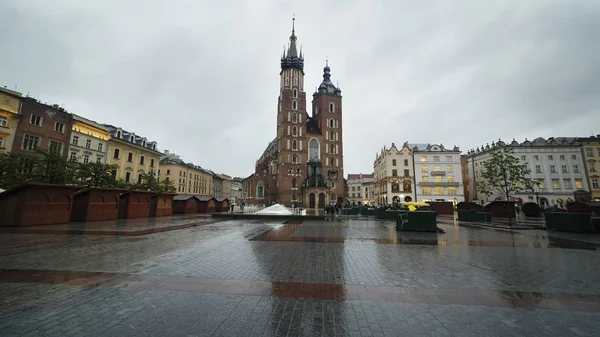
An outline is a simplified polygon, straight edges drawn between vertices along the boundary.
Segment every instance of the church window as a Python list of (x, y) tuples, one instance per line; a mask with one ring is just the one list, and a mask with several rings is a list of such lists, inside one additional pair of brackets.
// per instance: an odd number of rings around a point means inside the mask
[(330, 135), (330, 139), (331, 141), (335, 140), (335, 137), (334, 132), (330, 132), (329, 135)]
[(334, 103), (329, 103), (329, 111), (331, 112), (335, 112), (335, 110)]
[(292, 136), (297, 136), (297, 128), (295, 125), (292, 129)]
[(292, 103), (292, 109), (296, 110), (297, 108), (297, 104), (296, 100), (293, 100)]
[(258, 186), (257, 189), (257, 197), (261, 198), (264, 197), (264, 190), (263, 186)]
[(293, 155), (292, 160), (293, 163), (297, 163), (297, 156), (295, 155)]
[(329, 121), (329, 126), (330, 128), (334, 128), (334, 121), (335, 120), (331, 119)]
[(330, 159), (330, 165), (332, 166), (336, 166), (334, 165), (335, 161), (333, 157)]
[(320, 146), (319, 142), (316, 138), (312, 138), (309, 142), (309, 161), (320, 161)]
[(292, 188), (296, 188), (296, 180), (294, 177), (292, 180), (292, 185), (291, 186)]
[(297, 150), (297, 141), (294, 139), (292, 142), (292, 150)]
[(297, 89), (293, 89), (293, 97), (296, 98), (298, 97), (298, 91)]
[(333, 144), (330, 144), (330, 153), (335, 154), (335, 148)]
[(301, 174), (301, 170), (299, 167), (296, 171), (296, 174), (300, 175)]
[(292, 121), (293, 123), (297, 123), (298, 121), (298, 116), (296, 112), (293, 112), (292, 115)]

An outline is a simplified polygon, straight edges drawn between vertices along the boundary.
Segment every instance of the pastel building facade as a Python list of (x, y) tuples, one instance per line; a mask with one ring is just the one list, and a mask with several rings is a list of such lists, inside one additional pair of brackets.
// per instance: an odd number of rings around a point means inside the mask
[(106, 164), (108, 159), (108, 144), (110, 137), (108, 130), (105, 126), (80, 116), (73, 114), (73, 121), (69, 145), (68, 147), (69, 159), (83, 163), (88, 163), (93, 162)]
[(465, 201), (464, 195), (462, 169), (461, 168), (461, 153), (458, 147), (446, 148), (441, 144), (414, 144), (413, 151), (415, 169), (416, 191), (416, 201), (420, 202), (435, 201), (443, 201), (456, 203)]
[(108, 164), (115, 165), (113, 172), (113, 176), (118, 180), (124, 180), (125, 182), (132, 183), (140, 182), (143, 174), (157, 175), (161, 153), (157, 149), (157, 143), (153, 141), (149, 141), (144, 137), (139, 136), (132, 132), (127, 131), (115, 126), (104, 124), (111, 136), (108, 142)]

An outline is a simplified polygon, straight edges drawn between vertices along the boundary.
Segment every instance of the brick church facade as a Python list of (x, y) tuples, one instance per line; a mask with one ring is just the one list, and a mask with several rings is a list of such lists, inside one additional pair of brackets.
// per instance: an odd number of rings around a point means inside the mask
[(308, 113), (306, 92), (304, 86), (304, 55), (297, 48), (295, 31), (293, 26), (288, 49), (281, 57), (280, 90), (277, 107), (277, 127), (275, 139), (271, 141), (256, 163), (255, 172), (243, 181), (243, 193), (246, 204), (263, 204), (268, 205), (279, 203), (289, 206), (294, 205), (306, 208), (321, 208), (329, 204), (344, 201), (342, 122), (342, 97), (340, 88), (335, 86), (331, 80), (330, 68), (326, 62), (323, 72), (323, 81), (312, 95), (311, 114)]

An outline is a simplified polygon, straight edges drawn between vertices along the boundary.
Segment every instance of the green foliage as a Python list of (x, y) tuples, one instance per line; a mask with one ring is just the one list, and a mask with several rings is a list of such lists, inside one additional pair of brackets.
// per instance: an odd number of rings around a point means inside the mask
[(540, 186), (540, 182), (529, 177), (531, 172), (526, 164), (521, 164), (518, 159), (513, 154), (513, 149), (501, 143), (491, 152), (491, 158), (487, 160), (483, 163), (484, 170), (482, 172), (483, 181), (478, 185), (480, 192), (489, 196), (499, 193), (506, 200), (510, 200), (510, 197), (516, 193), (528, 192), (533, 193), (535, 187)]
[(0, 188), (7, 189), (14, 187), (22, 183), (24, 180), (20, 173), (20, 162), (19, 157), (11, 154), (0, 154)]
[(114, 187), (115, 181), (112, 175), (112, 171), (116, 166), (102, 163), (74, 163), (77, 167), (77, 179), (80, 185), (88, 187)]
[(166, 193), (164, 192), (170, 193), (174, 193), (176, 190), (176, 188), (173, 182), (173, 181), (167, 179), (160, 182), (159, 181), (158, 191), (161, 192)]

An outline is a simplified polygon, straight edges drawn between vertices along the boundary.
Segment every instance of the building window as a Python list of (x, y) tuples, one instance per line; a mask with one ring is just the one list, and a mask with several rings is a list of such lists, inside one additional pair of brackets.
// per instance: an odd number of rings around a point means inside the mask
[(133, 162), (133, 154), (134, 153), (130, 152), (128, 154), (128, 162)]
[(427, 161), (427, 157), (425, 156), (421, 156), (420, 159), (421, 162), (426, 162)]
[(294, 140), (292, 140), (292, 150), (297, 150), (297, 142), (294, 138)]
[(594, 156), (593, 149), (589, 148), (588, 149), (587, 147), (586, 152), (587, 157), (592, 157)]
[(79, 137), (76, 135), (74, 135), (72, 140), (72, 144), (77, 146), (78, 144)]
[(298, 97), (298, 90), (294, 88), (293, 91), (293, 97), (296, 98)]
[(442, 177), (440, 176), (435, 176), (434, 178), (434, 182), (439, 183), (443, 182), (442, 181)]
[(131, 173), (130, 172), (126, 172), (125, 179), (126, 182), (129, 182), (131, 177)]
[(258, 186), (257, 189), (257, 197), (259, 198), (263, 198), (264, 196), (264, 190), (263, 186)]
[(434, 171), (441, 171), (441, 167), (439, 165), (435, 165), (434, 168), (433, 172)]
[(452, 165), (448, 165), (447, 168), (447, 172), (449, 173), (453, 173), (454, 171), (454, 166)]
[(409, 164), (408, 159), (404, 159), (404, 166), (409, 166)]
[(101, 163), (102, 161), (102, 157), (98, 156), (96, 159), (96, 163)]
[(70, 158), (68, 158), (72, 161), (76, 161), (77, 157), (77, 153), (75, 152), (71, 152), (70, 154)]
[(65, 124), (57, 122), (55, 122), (55, 131), (62, 133), (64, 133), (64, 130)]
[(8, 125), (8, 118), (4, 116), (0, 116), (0, 127), (7, 127)]
[(409, 169), (404, 169), (404, 177), (408, 177), (410, 176)]
[(455, 187), (448, 187), (447, 189), (447, 193), (450, 195), (456, 195), (457, 191), (457, 188)]
[(440, 161), (440, 157), (438, 156), (434, 156), (433, 159), (434, 162), (439, 162)]
[(444, 188), (440, 187), (435, 187), (434, 190), (434, 195), (443, 195), (444, 193)]
[(297, 128), (295, 125), (292, 129), (292, 136), (297, 136)]
[(146, 139), (142, 140), (142, 146), (145, 147), (146, 147), (146, 140), (144, 140)]
[(151, 159), (150, 166), (150, 167), (154, 167), (154, 159)]
[(297, 156), (294, 154), (292, 157), (292, 161), (293, 163), (297, 163)]
[(447, 176), (447, 182), (455, 182), (455, 177), (453, 176)]
[(421, 169), (422, 173), (427, 173), (429, 172), (428, 167), (429, 166), (422, 166)]
[(31, 114), (30, 119), (30, 124), (38, 126), (41, 126), (42, 124), (42, 117), (37, 115)]
[(103, 145), (104, 144), (100, 143), (98, 145), (98, 151), (102, 152), (103, 150)]
[(4, 148), (3, 144), (4, 138), (3, 136), (0, 136), (0, 148)]
[(429, 176), (422, 176), (422, 182), (429, 182)]
[(329, 103), (329, 111), (331, 112), (335, 112), (335, 108), (334, 103)]
[(320, 161), (320, 145), (317, 139), (316, 138), (312, 138), (309, 142), (309, 161)]
[(548, 160), (553, 160), (553, 155), (548, 155)]
[(23, 149), (25, 150), (34, 151), (38, 148), (40, 140), (40, 137), (36, 136), (28, 135), (27, 134), (24, 136), (23, 145)]
[(525, 161), (527, 159), (526, 156), (522, 155), (521, 158), (521, 160)]
[(535, 167), (536, 169), (536, 173), (542, 173), (541, 167), (540, 165), (536, 165)]
[(400, 192), (399, 184), (392, 184), (391, 187), (391, 191), (392, 193), (396, 193)]
[(132, 134), (132, 136), (130, 136), (130, 142), (132, 142), (132, 144), (135, 140), (135, 138)]
[(119, 159), (120, 150), (119, 149), (115, 149), (114, 151), (114, 155), (113, 158), (115, 159)]
[(538, 155), (534, 155), (534, 159), (537, 160), (539, 160), (539, 156)]
[(329, 121), (329, 126), (330, 128), (334, 128), (334, 121), (335, 120), (331, 119)]
[(144, 158), (145, 160), (144, 156), (141, 156), (140, 159), (140, 165), (144, 165)]
[(422, 189), (422, 193), (425, 195), (431, 195), (431, 188), (429, 187), (423, 187)]
[(397, 171), (397, 169), (393, 169), (392, 172), (392, 176), (398, 176)]
[(565, 155), (560, 155), (560, 160), (565, 160)]
[(392, 166), (396, 166), (397, 164), (396, 159), (393, 159), (392, 162)]
[(568, 173), (568, 170), (567, 165), (563, 165), (561, 166), (562, 172), (563, 173)]
[(89, 163), (89, 157), (91, 157), (87, 154), (86, 153), (83, 157), (83, 163), (85, 164)]
[(292, 115), (292, 121), (293, 123), (297, 123), (298, 121), (298, 116), (296, 112), (293, 112)]
[(575, 179), (575, 187), (578, 189), (582, 189), (583, 187), (582, 180), (580, 179)]
[(571, 179), (564, 179), (564, 185), (565, 189), (572, 189), (572, 186)]
[(291, 186), (292, 188), (296, 188), (296, 180), (294, 177), (292, 180)]
[(51, 151), (55, 151), (61, 154), (62, 154), (63, 143), (55, 141), (50, 139), (49, 148)]
[(589, 171), (592, 172), (596, 172), (596, 170), (595, 163), (593, 161), (589, 161), (591, 162), (588, 162), (589, 167)]
[(451, 162), (452, 162), (452, 156), (446, 156), (446, 161)]
[(577, 156), (575, 155), (573, 155), (571, 156), (572, 160), (576, 160), (577, 158)]
[(579, 173), (579, 170), (578, 165), (573, 165), (573, 169), (574, 173)]
[(292, 103), (292, 109), (295, 110), (297, 109), (297, 104), (296, 100), (293, 100)]
[(555, 165), (550, 165), (550, 172), (552, 173), (556, 173), (556, 170)]
[(560, 183), (558, 179), (552, 179), (552, 185), (553, 189), (560, 189)]
[(87, 139), (89, 140), (86, 140), (86, 143), (85, 147), (89, 149), (90, 147), (91, 149), (91, 140)]
[(592, 177), (592, 188), (596, 189), (599, 188), (599, 181), (598, 177)]

